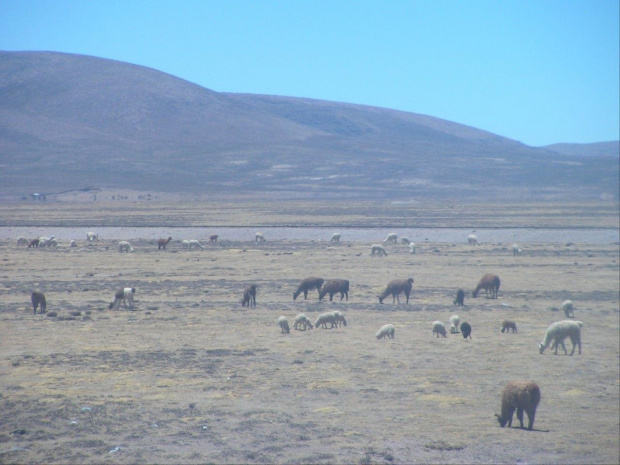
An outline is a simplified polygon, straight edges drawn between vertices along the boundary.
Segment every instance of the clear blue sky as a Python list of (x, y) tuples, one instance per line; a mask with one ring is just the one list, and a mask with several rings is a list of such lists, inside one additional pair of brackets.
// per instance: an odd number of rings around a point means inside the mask
[(321, 0), (199, 0), (195, 1), (123, 0), (69, 1), (57, 0), (2, 0), (0, 7), (0, 50), (41, 50), (85, 54), (139, 64), (160, 70), (217, 91), (295, 96), (379, 106), (430, 115), (479, 128), (532, 145), (543, 145), (559, 142), (587, 143), (620, 139), (619, 78), (619, 0), (413, 0), (405, 1)]

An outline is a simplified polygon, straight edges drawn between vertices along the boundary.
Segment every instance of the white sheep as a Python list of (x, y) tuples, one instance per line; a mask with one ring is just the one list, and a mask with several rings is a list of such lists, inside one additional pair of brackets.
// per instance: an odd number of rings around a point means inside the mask
[(440, 321), (434, 321), (432, 324), (432, 334), (435, 335), (436, 333), (436, 337), (443, 336), (445, 339), (446, 335), (446, 329), (444, 324)]
[(384, 243), (392, 243), (396, 244), (397, 242), (398, 237), (396, 233), (389, 233), (386, 238), (383, 242)]
[(181, 245), (182, 243), (182, 248), (186, 249), (190, 249), (189, 248), (190, 241), (188, 240), (182, 240)]
[(414, 242), (410, 242), (409, 246), (410, 248), (410, 254), (416, 254), (416, 244)]
[(336, 324), (337, 327), (342, 325), (347, 326), (347, 322), (345, 317), (343, 313), (339, 311), (334, 311), (332, 312), (335, 318)]
[(512, 245), (512, 249), (513, 255), (514, 256), (521, 254), (522, 251), (518, 244), (516, 244), (516, 243)]
[(468, 238), (468, 244), (471, 245), (480, 245), (478, 241), (477, 236), (473, 234), (469, 234), (467, 240)]
[(314, 326), (318, 329), (320, 324), (323, 328), (327, 329), (327, 323), (331, 324), (330, 329), (337, 327), (337, 323), (335, 315), (331, 312), (327, 312), (319, 315), (314, 324)]
[(264, 236), (261, 232), (256, 232), (255, 237), (255, 241), (256, 243), (261, 242), (265, 242), (266, 240)]
[(562, 308), (566, 318), (574, 318), (574, 308), (573, 304), (571, 300), (565, 300), (562, 304)]
[(371, 251), (370, 255), (373, 256), (377, 255), (380, 256), (387, 256), (387, 253), (384, 247), (379, 244), (374, 244), (372, 245), (371, 246)]
[(549, 345), (553, 341), (552, 348), (556, 348), (554, 354), (557, 355), (558, 347), (561, 345), (564, 350), (566, 356), (567, 352), (564, 342), (564, 338), (569, 337), (573, 345), (570, 356), (574, 355), (575, 348), (578, 344), (579, 350), (579, 354), (581, 354), (581, 343), (580, 332), (583, 325), (582, 321), (564, 320), (551, 324), (547, 329), (542, 342), (539, 345), (539, 351), (541, 355)]
[(48, 247), (53, 246), (57, 247), (57, 241), (55, 241), (55, 236), (48, 237), (44, 236), (42, 236), (38, 238), (38, 247)]
[(17, 245), (20, 246), (27, 246), (29, 242), (25, 237), (21, 236), (17, 238)]
[(312, 330), (314, 326), (312, 324), (310, 320), (304, 313), (299, 313), (295, 318), (294, 325), (294, 329), (297, 330), (301, 330), (305, 331), (308, 327)]
[(383, 326), (382, 326), (376, 334), (376, 338), (378, 339), (382, 339), (386, 336), (390, 339), (394, 339), (395, 333), (395, 328), (393, 324), (387, 324)]
[(340, 242), (341, 234), (342, 233), (333, 233), (331, 237), (330, 242)]
[(77, 245), (76, 240), (71, 240), (70, 243), (70, 247), (77, 247)]
[(278, 324), (281, 329), (281, 333), (290, 333), (290, 329), (289, 326), (288, 321), (285, 316), (280, 316), (278, 319)]
[(99, 240), (99, 235), (93, 232), (87, 232), (87, 241), (90, 242), (96, 241)]
[(125, 308), (127, 308), (127, 301), (129, 301), (129, 308), (134, 308), (134, 302), (133, 297), (135, 293), (135, 288), (125, 288), (118, 290), (115, 294), (114, 301), (109, 304), (109, 309), (119, 310), (121, 301), (123, 302)]
[(121, 241), (118, 243), (119, 247), (119, 251), (120, 253), (124, 252), (129, 253), (129, 252), (133, 252), (134, 250), (130, 243), (127, 241)]
[(459, 323), (460, 325), (460, 319), (458, 315), (452, 315), (450, 318), (450, 333), (454, 334), (458, 333)]
[(190, 250), (194, 248), (196, 249), (200, 248), (201, 249), (205, 249), (205, 247), (197, 240), (193, 239), (188, 241), (188, 247)]

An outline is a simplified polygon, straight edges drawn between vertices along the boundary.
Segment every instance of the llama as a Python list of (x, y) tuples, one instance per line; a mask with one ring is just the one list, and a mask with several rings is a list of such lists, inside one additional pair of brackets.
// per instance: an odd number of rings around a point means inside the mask
[(119, 251), (120, 253), (127, 252), (125, 253), (133, 252), (134, 250), (130, 243), (127, 241), (121, 241), (118, 243), (119, 247)]
[(523, 430), (523, 412), (527, 413), (528, 417), (528, 430), (532, 430), (534, 422), (537, 407), (541, 399), (540, 388), (536, 383), (529, 381), (512, 381), (507, 384), (502, 391), (501, 402), (501, 414), (495, 414), (502, 428), (508, 423), (508, 427), (511, 427), (514, 411), (517, 410), (517, 416)]
[(261, 242), (265, 242), (266, 240), (264, 236), (261, 232), (257, 232), (255, 235), (255, 241), (256, 243)]
[(501, 282), (499, 277), (493, 274), (487, 274), (489, 273), (483, 275), (478, 284), (475, 290), (471, 293), (474, 298), (478, 297), (479, 290), (484, 289), (488, 299), (489, 291), (491, 291), (491, 298), (498, 298), (498, 291), (500, 287)]
[(324, 282), (324, 279), (317, 277), (309, 277), (302, 280), (297, 289), (293, 294), (293, 298), (295, 301), (302, 291), (304, 294), (304, 299), (307, 300), (308, 291), (314, 288), (316, 288), (320, 296), (321, 288)]
[(87, 242), (93, 242), (99, 240), (99, 235), (93, 232), (87, 232)]
[(205, 247), (197, 240), (188, 240), (187, 245), (187, 247), (189, 250), (201, 248), (199, 249), (205, 249)]
[(17, 246), (27, 246), (29, 242), (25, 237), (20, 236), (20, 237), (17, 238)]
[(31, 300), (33, 308), (34, 314), (38, 313), (37, 312), (37, 308), (40, 307), (40, 313), (46, 313), (46, 300), (45, 296), (42, 292), (34, 291), (31, 295)]
[(397, 300), (400, 305), (399, 294), (404, 293), (406, 297), (406, 303), (408, 303), (414, 280), (413, 278), (409, 278), (405, 280), (394, 280), (389, 282), (386, 288), (383, 292), (379, 297), (380, 304), (382, 304), (384, 299), (389, 295), (392, 295), (393, 299), (393, 305)]
[(168, 239), (164, 239), (162, 238), (157, 240), (158, 250), (162, 249), (166, 249), (166, 245), (172, 240), (172, 237), (168, 237)]
[(510, 320), (503, 320), (502, 324), (500, 328), (500, 329), (502, 333), (506, 332), (506, 333), (510, 332), (510, 330), (514, 333), (518, 332), (517, 327), (515, 322)]
[(330, 295), (330, 303), (333, 299), (333, 295), (337, 293), (341, 293), (341, 302), (345, 296), (348, 302), (349, 281), (342, 279), (334, 279), (326, 282), (319, 293), (319, 300), (322, 300), (325, 295), (328, 294)]
[(35, 238), (37, 239), (32, 239), (28, 244), (28, 248), (38, 248), (39, 244), (39, 238)]
[(127, 301), (129, 301), (129, 307), (130, 309), (134, 307), (134, 300), (133, 300), (135, 292), (135, 288), (124, 288), (119, 290), (115, 293), (114, 300), (109, 305), (109, 309), (119, 310), (121, 302), (122, 301), (125, 309), (127, 309)]
[(216, 242), (218, 241), (218, 237), (220, 237), (216, 234), (214, 234), (209, 237), (210, 242)]
[(387, 256), (387, 253), (384, 247), (379, 244), (373, 244), (371, 247), (371, 251), (370, 255), (373, 256), (377, 255), (380, 256)]
[(465, 292), (463, 289), (459, 289), (457, 292), (455, 299), (453, 300), (453, 304), (459, 306), (464, 306), (464, 302)]
[(382, 326), (376, 334), (376, 339), (381, 339), (387, 336), (390, 339), (394, 339), (395, 333), (395, 326), (392, 324), (387, 324), (383, 326)]
[(242, 306), (252, 307), (256, 307), (256, 297), (257, 285), (253, 284), (246, 286), (243, 293)]
[(565, 300), (562, 304), (562, 308), (566, 318), (574, 318), (574, 308), (573, 304), (571, 300)]
[(552, 324), (548, 327), (544, 336), (543, 340), (539, 345), (539, 351), (542, 355), (544, 351), (553, 341), (552, 348), (556, 348), (554, 354), (557, 355), (558, 347), (561, 345), (567, 356), (567, 351), (564, 342), (565, 338), (569, 337), (573, 345), (570, 356), (574, 354), (577, 345), (579, 348), (579, 354), (581, 354), (581, 343), (580, 332), (583, 325), (582, 321), (564, 320)]
[(188, 240), (182, 240), (181, 244), (183, 249), (189, 249), (190, 243), (190, 241)]
[(479, 247), (480, 243), (478, 241), (477, 236), (473, 234), (470, 234), (467, 239), (468, 239), (468, 245), (478, 245)]
[(398, 237), (396, 233), (389, 233), (386, 238), (386, 239), (382, 242), (386, 244), (388, 243), (392, 243), (396, 244), (397, 242)]
[(342, 233), (334, 233), (331, 237), (330, 242), (340, 242), (341, 234)]

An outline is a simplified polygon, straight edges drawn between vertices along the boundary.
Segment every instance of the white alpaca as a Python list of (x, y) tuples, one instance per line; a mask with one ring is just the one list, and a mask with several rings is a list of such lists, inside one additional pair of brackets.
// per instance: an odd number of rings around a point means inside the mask
[(129, 253), (129, 252), (133, 252), (134, 250), (130, 243), (127, 241), (120, 241), (119, 244), (119, 251), (120, 253), (124, 252)]
[(579, 354), (581, 354), (581, 346), (580, 331), (583, 324), (581, 321), (565, 320), (551, 324), (547, 329), (542, 342), (539, 345), (539, 351), (541, 355), (551, 342), (553, 342), (552, 346), (555, 350), (554, 354), (557, 355), (558, 347), (561, 345), (567, 355), (567, 351), (563, 340), (569, 337), (573, 345), (570, 356), (574, 355), (575, 347), (579, 346)]
[(57, 247), (58, 245), (57, 241), (55, 240), (55, 236), (47, 237), (43, 236), (38, 238), (38, 246), (41, 247), (48, 247), (52, 246)]
[(416, 244), (413, 242), (412, 242), (409, 244), (410, 248), (410, 254), (416, 254)]
[(331, 237), (330, 242), (339, 242), (341, 237), (341, 233), (334, 233)]
[(376, 337), (377, 339), (381, 339), (385, 337), (386, 336), (390, 339), (394, 339), (395, 333), (395, 328), (393, 324), (387, 324), (383, 326), (382, 326), (378, 332), (376, 333)]
[(562, 308), (566, 318), (574, 318), (574, 308), (573, 304), (571, 300), (565, 300), (562, 304)]
[(458, 315), (452, 315), (450, 318), (450, 332), (453, 334), (458, 333), (458, 329), (460, 324), (460, 319)]
[(397, 239), (398, 237), (396, 233), (389, 233), (386, 238), (383, 242), (384, 243), (392, 243), (396, 244), (397, 243)]
[(115, 294), (114, 301), (109, 304), (109, 309), (119, 310), (121, 301), (123, 302), (125, 308), (127, 308), (127, 301), (129, 301), (129, 308), (134, 308), (134, 302), (133, 297), (135, 293), (135, 288), (125, 288), (118, 290)]
[(187, 249), (189, 249), (190, 241), (188, 240), (183, 240), (182, 243), (182, 248)]
[(190, 250), (194, 248), (197, 249), (197, 248), (204, 249), (206, 248), (197, 240), (189, 240), (188, 243), (188, 247)]
[(373, 256), (377, 255), (380, 256), (387, 256), (387, 253), (384, 247), (379, 244), (373, 244), (371, 247), (371, 251), (370, 255)]
[(87, 241), (90, 242), (96, 241), (99, 240), (98, 234), (97, 234), (93, 232), (87, 232)]
[(480, 245), (480, 243), (479, 243), (476, 235), (472, 234), (470, 234), (467, 239), (468, 239), (468, 244), (471, 245)]

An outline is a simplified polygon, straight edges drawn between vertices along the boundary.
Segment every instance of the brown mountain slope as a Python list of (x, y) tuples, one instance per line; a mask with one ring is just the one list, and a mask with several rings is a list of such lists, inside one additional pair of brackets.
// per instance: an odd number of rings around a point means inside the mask
[(597, 197), (606, 192), (618, 192), (618, 160), (598, 156), (576, 159), (542, 148), (533, 148), (481, 130), (427, 116), (372, 107), (289, 97), (218, 93), (161, 72), (130, 64), (85, 56), (45, 52), (0, 52), (0, 195), (56, 191), (93, 185), (106, 188), (129, 188), (137, 190), (200, 193), (209, 195), (253, 193), (298, 197), (311, 196), (402, 197), (413, 198), (418, 196), (503, 198)]

